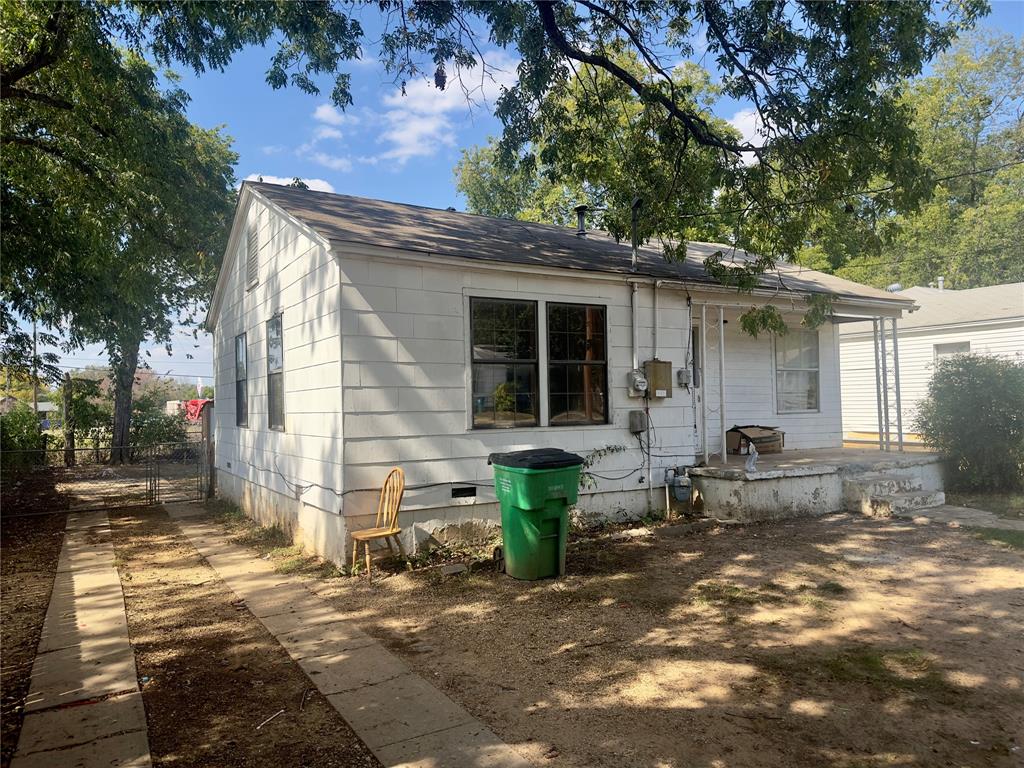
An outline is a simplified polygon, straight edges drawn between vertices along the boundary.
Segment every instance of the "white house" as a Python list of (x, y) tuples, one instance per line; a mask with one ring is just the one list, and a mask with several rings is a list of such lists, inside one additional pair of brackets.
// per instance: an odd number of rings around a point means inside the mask
[[(254, 518), (283, 525), (317, 552), (343, 562), (348, 531), (371, 524), (379, 486), (392, 464), (404, 467), (408, 483), (400, 523), (418, 534), (498, 519), (487, 456), (492, 452), (553, 445), (583, 454), (614, 448), (591, 467), (597, 483), (581, 496), (580, 508), (591, 514), (638, 514), (663, 503), (666, 470), (722, 456), (723, 432), (735, 424), (761, 424), (783, 429), (787, 449), (833, 449), (842, 445), (838, 326), (830, 322), (811, 332), (799, 329), (808, 294), (830, 294), (836, 317), (900, 317), (913, 300), (783, 263), (751, 295), (724, 288), (706, 275), (702, 260), (719, 249), (737, 261), (746, 257), (726, 246), (690, 243), (685, 262), (670, 263), (654, 248), (631, 249), (602, 234), (250, 182), (243, 186), (208, 319), (214, 335), (216, 390), (216, 470), (219, 493), (238, 501)], [(741, 312), (771, 302), (785, 312), (793, 331), (779, 339), (746, 336), (738, 325)], [(630, 373), (652, 360), (649, 398), (636, 391)], [(650, 427), (631, 433), (631, 413), (649, 411)]]
[[(937, 361), (953, 355), (967, 353), (1024, 359), (1024, 282), (961, 290), (944, 289), (941, 278), (938, 287), (913, 287), (893, 294), (913, 301), (920, 307), (897, 324), (897, 348), (901, 397), (901, 420), (905, 440), (911, 444), (918, 439), (912, 428), (918, 405), (925, 396)], [(876, 396), (873, 332), (871, 324), (854, 323), (842, 326), (840, 341), (842, 376), (843, 428), (847, 440), (877, 442), (879, 431), (879, 406)]]

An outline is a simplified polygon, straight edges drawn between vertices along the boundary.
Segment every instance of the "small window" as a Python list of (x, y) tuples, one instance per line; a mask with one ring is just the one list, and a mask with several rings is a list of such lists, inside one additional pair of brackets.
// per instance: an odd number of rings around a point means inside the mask
[(242, 333), (235, 337), (235, 390), (236, 426), (247, 426), (248, 416), (247, 377), (247, 349), (246, 334)]
[(283, 383), (283, 347), (282, 314), (277, 314), (267, 321), (266, 325), (267, 343), (267, 381), (268, 403), (268, 425), (270, 429), (283, 431), (285, 427), (284, 390)]
[(607, 423), (607, 363), (605, 306), (595, 305), (548, 303), (547, 311), (549, 424), (553, 426)]
[(250, 224), (248, 228), (246, 250), (246, 283), (247, 287), (251, 288), (258, 282), (259, 266), (259, 240), (258, 229), (254, 224)]
[(970, 354), (970, 341), (957, 342), (934, 345), (934, 361), (936, 364), (943, 360), (962, 354)]
[(477, 428), (500, 428), (536, 426), (539, 420), (537, 330), (537, 303), (532, 301), (513, 301), (473, 298), (471, 302), (472, 385), (472, 427)]
[(776, 337), (776, 389), (778, 413), (814, 411), (819, 410), (819, 343), (817, 331), (798, 330)]

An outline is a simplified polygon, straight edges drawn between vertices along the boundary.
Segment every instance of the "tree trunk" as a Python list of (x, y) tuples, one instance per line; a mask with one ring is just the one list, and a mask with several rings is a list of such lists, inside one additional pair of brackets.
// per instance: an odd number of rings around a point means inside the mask
[(115, 354), (110, 355), (111, 359), (114, 387), (113, 430), (111, 453), (111, 462), (121, 464), (130, 458), (130, 432), (133, 397), (133, 388), (138, 362), (140, 340), (133, 342), (128, 342)]
[(63, 403), (63, 423), (65, 443), (64, 454), (65, 466), (72, 467), (76, 465), (74, 403), (74, 381), (70, 373), (66, 373), (64, 382)]

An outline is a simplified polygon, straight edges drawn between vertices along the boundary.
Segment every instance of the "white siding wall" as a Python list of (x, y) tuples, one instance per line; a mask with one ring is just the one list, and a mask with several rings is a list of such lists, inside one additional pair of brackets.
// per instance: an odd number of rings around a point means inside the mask
[[(492, 452), (553, 445), (581, 453), (616, 444), (629, 449), (603, 459), (593, 471), (617, 477), (641, 466), (641, 454), (627, 428), (629, 410), (642, 407), (643, 400), (628, 398), (626, 382), (631, 363), (630, 288), (625, 281), (594, 280), (583, 276), (553, 277), (438, 265), (426, 267), (394, 259), (382, 261), (353, 252), (341, 254), (345, 459), (345, 484), (348, 489), (377, 488), (391, 465), (402, 464), (409, 485), (466, 481), (489, 482), (493, 474), (485, 459)], [(609, 329), (609, 382), (612, 424), (601, 426), (472, 430), (469, 417), (469, 345), (468, 298), (474, 296), (538, 300), (542, 426), (547, 419), (544, 321), (546, 300), (606, 304)], [(776, 416), (771, 340), (742, 337), (734, 312), (727, 327), (728, 423), (768, 423), (787, 430), (787, 447), (837, 446), (841, 441), (837, 359), (833, 327), (821, 331), (822, 411), (812, 414)], [(662, 486), (665, 467), (692, 463), (698, 450), (693, 402), (689, 390), (674, 385), (672, 398), (651, 400), (652, 421), (655, 426), (653, 485)], [(659, 300), (659, 358), (673, 362), (673, 372), (687, 365), (689, 322), (685, 293), (662, 288)], [(639, 360), (652, 357), (653, 291), (642, 285), (639, 291)], [(449, 486), (407, 493), (405, 507), (433, 508), (452, 505)], [(639, 472), (618, 480), (598, 480), (598, 492), (643, 491)], [(354, 493), (345, 500), (345, 516), (366, 513), (374, 495)], [(493, 493), (478, 488), (478, 501), (493, 501)], [(717, 357), (707, 362), (717, 388)]]
[[(259, 282), (252, 290), (246, 289), (242, 258), (230, 266), (222, 306), (214, 332), (216, 395), (216, 466), (219, 474), (229, 474), (295, 499), (287, 484), (315, 483), (340, 490), (342, 451), (341, 384), (337, 266), (327, 250), (288, 219), (272, 212), (256, 199), (249, 210), (249, 220), (259, 227)], [(285, 431), (268, 430), (265, 322), (278, 312), (283, 313)], [(249, 414), (247, 427), (236, 427), (234, 349), (236, 334), (247, 333)], [(336, 494), (313, 487), (301, 496), (305, 504), (336, 513), (341, 505)], [(246, 240), (244, 228), (238, 245), (244, 257)]]
[[(912, 433), (918, 404), (927, 393), (927, 387), (934, 370), (934, 345), (969, 341), (972, 353), (1007, 357), (1019, 360), (1024, 359), (1024, 323), (1018, 320), (999, 325), (922, 330), (899, 330), (902, 417), (905, 433)], [(843, 425), (844, 432), (864, 432), (877, 433), (877, 415), (873, 342), (869, 323), (866, 337), (845, 335), (841, 338)]]
[[(726, 430), (734, 425), (755, 424), (777, 427), (785, 432), (785, 449), (809, 449), (841, 446), (842, 438), (837, 327), (830, 323), (819, 327), (819, 410), (805, 413), (777, 413), (775, 382), (774, 344), (770, 336), (762, 336), (756, 339), (742, 332), (739, 323), (740, 310), (726, 310), (725, 365)], [(705, 366), (707, 376), (703, 392), (708, 404), (708, 440), (711, 453), (720, 453), (719, 380), (719, 342), (718, 309), (709, 306), (707, 310), (707, 350)], [(786, 320), (790, 327), (798, 327), (802, 314), (788, 314)], [(699, 309), (694, 312), (699, 324)], [(739, 457), (730, 460), (740, 463)]]

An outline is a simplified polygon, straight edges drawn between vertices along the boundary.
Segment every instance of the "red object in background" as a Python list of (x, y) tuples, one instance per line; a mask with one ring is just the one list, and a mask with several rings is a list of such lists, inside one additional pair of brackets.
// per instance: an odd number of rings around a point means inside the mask
[(185, 402), (185, 416), (188, 421), (197, 422), (201, 419), (202, 409), (213, 400), (209, 399), (193, 399)]

